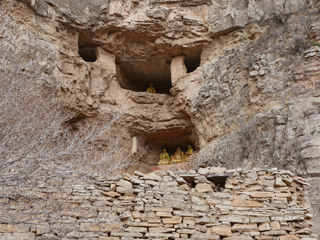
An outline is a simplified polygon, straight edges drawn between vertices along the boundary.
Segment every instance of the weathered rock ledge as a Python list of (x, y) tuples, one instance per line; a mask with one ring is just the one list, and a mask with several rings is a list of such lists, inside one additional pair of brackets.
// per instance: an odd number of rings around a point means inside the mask
[[(68, 185), (72, 188), (71, 194), (67, 199), (64, 206), (78, 204), (81, 214), (76, 211), (72, 213), (66, 212), (57, 225), (61, 227), (73, 223), (73, 229), (66, 230), (66, 234), (63, 238), (49, 230), (21, 225), (0, 224), (0, 239), (101, 239), (107, 240), (152, 239), (187, 239), (264, 240), (316, 240), (317, 236), (312, 233), (312, 216), (309, 203), (304, 190), (308, 183), (303, 179), (285, 170), (279, 171), (275, 169), (256, 169), (249, 171), (243, 171), (239, 169), (228, 170), (218, 167), (201, 168), (198, 172), (193, 170), (172, 172), (170, 171), (146, 174), (136, 171), (132, 176), (126, 174), (107, 179), (96, 179), (94, 184), (81, 183)], [(51, 190), (43, 186), (40, 190), (45, 193)]]

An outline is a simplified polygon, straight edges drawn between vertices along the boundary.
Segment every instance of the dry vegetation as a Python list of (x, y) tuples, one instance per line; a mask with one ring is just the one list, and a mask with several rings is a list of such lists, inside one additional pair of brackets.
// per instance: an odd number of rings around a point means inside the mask
[(76, 212), (80, 212), (75, 205), (66, 209), (64, 202), (72, 192), (71, 186), (83, 181), (87, 182), (96, 176), (105, 176), (114, 172), (129, 164), (123, 154), (115, 136), (107, 147), (103, 142), (112, 126), (122, 116), (110, 116), (108, 121), (98, 119), (87, 125), (82, 125), (81, 129), (72, 129), (68, 122), (78, 114), (69, 109), (66, 104), (55, 98), (56, 91), (59, 87), (57, 81), (48, 77), (48, 73), (56, 67), (57, 62), (50, 53), (50, 48), (44, 45), (32, 31), (19, 27), (15, 22), (13, 17), (7, 14), (6, 7), (1, 7), (0, 12), (0, 166), (0, 223), (19, 223), (40, 224), (44, 219), (49, 223), (43, 227), (60, 228), (53, 224), (68, 212), (72, 215)]

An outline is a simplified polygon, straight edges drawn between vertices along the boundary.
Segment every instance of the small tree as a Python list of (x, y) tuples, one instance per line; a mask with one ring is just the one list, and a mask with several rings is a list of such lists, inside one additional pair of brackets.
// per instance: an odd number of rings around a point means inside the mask
[[(90, 124), (83, 124), (81, 129), (74, 130), (69, 122), (78, 114), (67, 107), (69, 106), (55, 97), (59, 84), (48, 75), (57, 64), (54, 55), (48, 53), (51, 49), (42, 43), (34, 33), (15, 24), (15, 19), (7, 13), (10, 6), (4, 6), (0, 11), (0, 223), (20, 223), (39, 224), (45, 216), (48, 226), (61, 216), (58, 211), (75, 211), (71, 209), (66, 210), (63, 204), (63, 198), (68, 198), (68, 195), (59, 195), (59, 192), (67, 193), (62, 187), (64, 182), (90, 181), (93, 176), (110, 174), (129, 164), (116, 136), (112, 136), (107, 147), (103, 142), (112, 126), (121, 116), (110, 115), (108, 121), (100, 119), (92, 120)], [(38, 190), (42, 186), (50, 186), (59, 197), (54, 199)], [(19, 210), (13, 211), (11, 206), (16, 206), (20, 206)]]

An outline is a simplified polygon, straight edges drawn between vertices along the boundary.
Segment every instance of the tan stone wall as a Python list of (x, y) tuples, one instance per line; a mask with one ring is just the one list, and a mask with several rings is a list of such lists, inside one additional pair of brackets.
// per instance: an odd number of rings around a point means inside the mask
[[(40, 226), (16, 224), (17, 225), (0, 224), (0, 239), (103, 239), (107, 240), (152, 239), (219, 239), (232, 240), (236, 239), (247, 240), (296, 240), (316, 240), (316, 235), (311, 233), (312, 216), (308, 199), (304, 191), (308, 185), (307, 181), (299, 177), (295, 177), (288, 171), (279, 171), (275, 169), (256, 169), (251, 171), (231, 170), (214, 167), (209, 167), (194, 171), (162, 172), (146, 174), (135, 172), (133, 176), (127, 174), (109, 179), (96, 179), (94, 184), (73, 183), (72, 193), (65, 201), (66, 208), (71, 204), (77, 203), (82, 212), (69, 213), (68, 218), (62, 218), (55, 225), (65, 226), (69, 223), (73, 223), (72, 228), (66, 229), (64, 236), (59, 233), (55, 235), (56, 229), (44, 229)], [(220, 176), (230, 176), (226, 181), (225, 186), (209, 181)], [(42, 191), (46, 191), (46, 187), (42, 186)]]

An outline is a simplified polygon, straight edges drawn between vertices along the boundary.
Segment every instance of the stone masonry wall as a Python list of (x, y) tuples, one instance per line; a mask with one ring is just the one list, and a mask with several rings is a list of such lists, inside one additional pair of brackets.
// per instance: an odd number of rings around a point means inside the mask
[[(77, 204), (79, 210), (75, 210), (61, 217), (56, 224), (62, 226), (72, 223), (72, 227), (65, 230), (63, 234), (55, 232), (55, 229), (45, 229), (40, 226), (15, 224), (0, 224), (0, 239), (17, 239), (21, 240), (50, 239), (90, 239), (117, 240), (146, 239), (190, 239), (259, 240), (316, 240), (318, 236), (312, 233), (312, 215), (310, 211), (310, 205), (304, 190), (309, 184), (303, 179), (293, 175), (289, 171), (273, 169), (256, 169), (249, 171), (238, 169), (229, 170), (217, 167), (201, 168), (197, 173), (195, 170), (174, 172), (170, 171), (146, 174), (136, 171), (133, 176), (125, 174), (107, 179), (95, 179), (94, 184), (76, 183), (68, 183), (70, 195), (65, 199), (64, 208), (71, 204)], [(42, 186), (42, 193), (51, 192), (55, 196), (61, 196), (53, 191), (51, 187)], [(15, 209), (11, 207), (17, 214), (21, 201)]]

